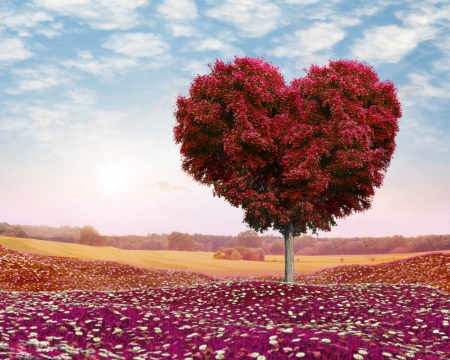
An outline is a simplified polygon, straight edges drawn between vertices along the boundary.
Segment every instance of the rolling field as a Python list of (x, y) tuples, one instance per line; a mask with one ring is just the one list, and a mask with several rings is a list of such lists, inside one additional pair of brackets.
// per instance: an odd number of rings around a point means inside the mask
[[(142, 250), (123, 250), (111, 247), (96, 247), (39, 240), (11, 238), (0, 236), (0, 244), (6, 248), (34, 254), (62, 257), (84, 260), (92, 260), (111, 261), (150, 269), (175, 270), (198, 272), (214, 277), (251, 276), (262, 276), (269, 275), (284, 276), (284, 255), (266, 255), (264, 262), (247, 261), (219, 260), (213, 259), (213, 252), (205, 252), (164, 251)], [(310, 274), (317, 271), (336, 266), (358, 264), (362, 265), (367, 264), (372, 265), (401, 260), (426, 253), (412, 253), (408, 254), (352, 255), (312, 256), (295, 256), (295, 274)], [(339, 258), (345, 258), (342, 264)], [(450, 251), (440, 251), (444, 253), (450, 253)]]
[(297, 257), (295, 284), (287, 284), (280, 281), (284, 272), (283, 256), (267, 256), (265, 262), (218, 260), (212, 259), (212, 253), (159, 251), (128, 251), (43, 241), (0, 237), (0, 325), (0, 358), (11, 359), (186, 359), (282, 359), (299, 358), (315, 360), (415, 359), (428, 360), (450, 360), (450, 253), (444, 252), (423, 254), (311, 257)]

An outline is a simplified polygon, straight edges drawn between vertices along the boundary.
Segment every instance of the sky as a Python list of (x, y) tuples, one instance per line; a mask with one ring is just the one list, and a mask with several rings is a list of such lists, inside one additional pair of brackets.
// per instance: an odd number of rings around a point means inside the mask
[[(12, 224), (59, 226), (94, 226), (102, 235), (120, 235), (177, 232), (235, 236), (250, 228), (243, 221), (243, 210), (212, 194), (213, 188), (199, 184), (181, 169), (180, 147), (173, 139), (175, 101), (179, 93), (187, 97), (190, 84), (196, 75), (208, 74), (216, 59), (231, 63), (235, 56), (261, 57), (279, 68), (287, 83), (302, 76), (312, 64), (324, 66), (331, 60), (356, 59), (374, 67), (381, 81), (389, 79), (396, 86), (403, 113), (396, 141), (397, 147), (381, 188), (376, 190), (371, 209), (339, 220), (330, 232), (319, 232), (320, 237), (413, 236), (450, 233), (450, 5), (448, 1), (427, 0), (379, 1), (364, 2), (327, 0), (2, 0), (0, 4), (0, 221)], [(281, 235), (271, 228), (264, 235)]]

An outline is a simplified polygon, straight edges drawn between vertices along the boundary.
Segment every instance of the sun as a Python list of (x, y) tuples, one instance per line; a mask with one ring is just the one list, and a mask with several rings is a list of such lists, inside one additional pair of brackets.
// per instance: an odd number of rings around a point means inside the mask
[(111, 193), (116, 193), (123, 189), (126, 182), (127, 178), (126, 172), (124, 168), (116, 164), (109, 164), (102, 167), (100, 171), (100, 185), (102, 189), (106, 192)]

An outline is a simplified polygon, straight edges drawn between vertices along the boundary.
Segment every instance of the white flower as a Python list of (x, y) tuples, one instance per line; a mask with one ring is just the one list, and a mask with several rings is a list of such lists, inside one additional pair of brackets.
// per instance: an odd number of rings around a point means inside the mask
[(113, 348), (118, 349), (119, 349), (123, 347), (123, 345), (119, 345), (121, 344), (117, 345)]
[(223, 354), (226, 352), (223, 350), (218, 350), (215, 352), (218, 354), (214, 357), (217, 359), (223, 359), (225, 358)]
[(387, 357), (392, 357), (392, 354), (386, 352), (382, 352), (382, 356), (383, 355)]
[(301, 358), (305, 357), (307, 355), (305, 353), (301, 352), (297, 353), (296, 352), (296, 357)]
[(199, 350), (205, 350), (207, 347), (207, 345), (203, 344), (205, 345), (200, 345), (199, 348)]
[(435, 334), (439, 333), (439, 330), (433, 330), (434, 335)]
[(279, 342), (276, 340), (270, 340), (269, 343), (273, 345), (275, 345)]
[(353, 357), (354, 359), (358, 360), (362, 360), (365, 358), (363, 356), (358, 354), (354, 354)]
[(359, 348), (358, 353), (363, 355), (367, 355), (369, 353), (364, 349), (360, 349)]
[(35, 346), (38, 346), (39, 345), (39, 341), (38, 340), (33, 338), (34, 339), (30, 339), (28, 342), (28, 344)]
[(293, 329), (291, 328), (285, 328), (287, 329), (282, 329), (280, 330), (284, 333), (292, 333), (293, 331)]
[(320, 342), (325, 343), (329, 343), (332, 341), (329, 339), (325, 338), (320, 340), (322, 341)]
[(102, 340), (100, 338), (96, 337), (92, 339), (94, 340), (92, 341), (96, 342), (100, 342)]
[(155, 332), (157, 333), (161, 333), (162, 331), (159, 327), (155, 327)]

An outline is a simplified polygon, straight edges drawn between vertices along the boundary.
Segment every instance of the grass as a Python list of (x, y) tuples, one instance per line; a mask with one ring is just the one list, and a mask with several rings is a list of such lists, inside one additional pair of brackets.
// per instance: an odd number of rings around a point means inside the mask
[[(146, 268), (169, 270), (178, 270), (192, 272), (198, 272), (214, 277), (221, 278), (229, 276), (267, 276), (271, 275), (284, 276), (284, 255), (266, 255), (265, 262), (221, 260), (214, 260), (212, 252), (155, 251), (147, 250), (123, 250), (111, 247), (97, 247), (40, 240), (10, 238), (0, 236), (0, 244), (7, 248), (29, 253), (51, 256), (66, 257), (74, 259), (110, 261)], [(295, 261), (295, 274), (310, 274), (326, 268), (342, 265), (339, 259), (344, 257), (343, 265), (370, 264), (379, 264), (393, 261), (408, 258), (419, 254), (399, 254), (353, 255), (311, 256), (294, 256), (301, 261)], [(375, 261), (370, 261), (373, 256)]]
[(107, 261), (88, 261), (22, 252), (3, 247), (0, 252), (0, 357), (18, 359), (229, 359), (237, 358), (261, 359), (450, 359), (450, 254), (442, 253), (426, 254), (381, 264), (351, 265), (340, 264), (336, 267), (295, 276), (295, 284), (282, 283), (279, 275), (213, 277), (200, 272), (150, 269)]

